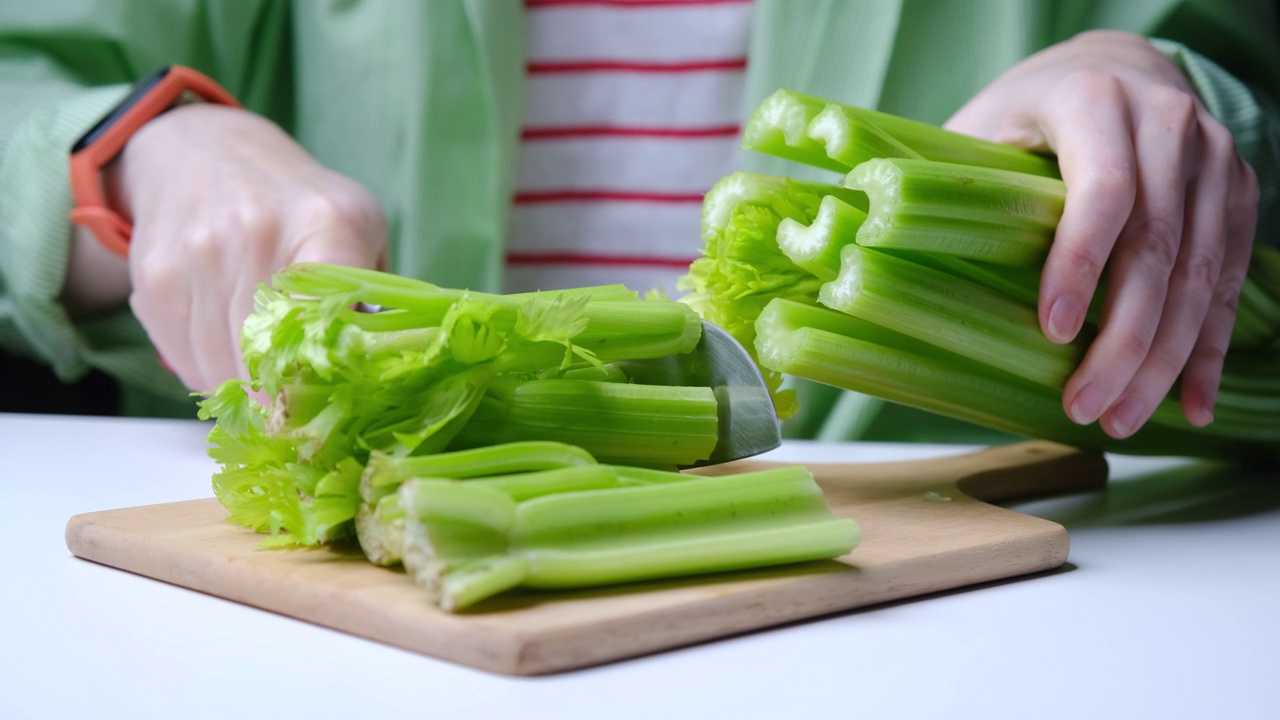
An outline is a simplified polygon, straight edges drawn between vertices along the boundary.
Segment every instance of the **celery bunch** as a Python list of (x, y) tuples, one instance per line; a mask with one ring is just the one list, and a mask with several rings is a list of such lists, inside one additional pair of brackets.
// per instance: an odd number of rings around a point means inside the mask
[[(281, 272), (256, 296), (256, 311), (244, 324), (242, 345), (251, 380), (225, 382), (201, 403), (201, 418), (217, 418), (209, 435), (210, 455), (222, 464), (212, 483), (233, 521), (268, 534), (263, 547), (314, 546), (354, 537), (371, 563), (404, 566), (438, 606), (455, 611), (513, 587), (566, 588), (838, 557), (852, 550), (859, 537), (856, 523), (833, 517), (811, 475), (799, 468), (710, 478), (665, 470), (707, 459), (718, 441), (718, 404), (712, 388), (631, 384), (619, 363), (691, 351), (700, 339), (702, 323), (691, 307), (666, 300), (644, 300), (618, 286), (507, 296), (457, 291), (382, 273), (323, 265), (295, 265)], [(360, 312), (364, 305), (383, 306), (381, 313)]]
[[(853, 390), (1012, 433), (1122, 452), (1225, 456), (1280, 446), (1280, 253), (1258, 243), (1243, 291), (1213, 424), (1198, 430), (1184, 420), (1173, 395), (1161, 405), (1146, 428), (1124, 442), (1070, 422), (1060, 407), (1063, 386), (1095, 335), (1105, 288), (1099, 288), (1079, 339), (1067, 345), (1053, 345), (1040, 332), (1036, 309), (1040, 271), (1064, 206), (1065, 190), (1053, 159), (952, 133), (924, 124), (780, 89), (757, 108), (744, 130), (743, 147), (844, 174), (840, 183), (793, 193), (794, 181), (738, 173), (723, 180), (721, 186), (755, 189), (726, 195), (713, 190), (704, 209), (705, 255), (682, 282), (694, 292), (688, 302), (710, 318), (732, 316), (754, 327), (738, 335), (755, 343), (757, 361), (766, 369)], [(747, 230), (714, 219), (735, 217), (740, 212), (769, 217)], [(794, 397), (777, 394), (774, 401), (781, 417), (794, 412)], [(728, 248), (746, 262), (737, 266), (719, 261)]]
[[(645, 301), (621, 287), (586, 288), (550, 293), (505, 296), (455, 291), (383, 273), (321, 265), (298, 265), (286, 269), (256, 295), (256, 309), (243, 326), (242, 348), (252, 382), (225, 382), (201, 403), (201, 416), (219, 421), (210, 433), (211, 453), (222, 465), (213, 487), (234, 521), (272, 534), (271, 543), (315, 545), (350, 534), (360, 501), (359, 481), (371, 452), (401, 457), (430, 455), (447, 449), (521, 441), (571, 440), (592, 455), (619, 463), (660, 467), (687, 466), (710, 456), (717, 439), (717, 405), (711, 388), (675, 388), (631, 385), (609, 363), (690, 351), (700, 339), (700, 319), (687, 307), (670, 301)], [(373, 314), (356, 310), (361, 303), (394, 308)]]

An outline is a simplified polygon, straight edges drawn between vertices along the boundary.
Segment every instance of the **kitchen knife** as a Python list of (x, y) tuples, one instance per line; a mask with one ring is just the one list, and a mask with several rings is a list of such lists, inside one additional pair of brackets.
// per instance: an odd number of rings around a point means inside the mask
[(752, 456), (778, 447), (781, 442), (781, 429), (768, 388), (757, 365), (741, 344), (719, 326), (703, 321), (700, 341), (691, 352), (652, 359), (615, 362), (634, 383), (653, 385), (708, 387), (715, 393), (719, 418), (717, 443), (710, 457), (689, 467), (712, 465)]

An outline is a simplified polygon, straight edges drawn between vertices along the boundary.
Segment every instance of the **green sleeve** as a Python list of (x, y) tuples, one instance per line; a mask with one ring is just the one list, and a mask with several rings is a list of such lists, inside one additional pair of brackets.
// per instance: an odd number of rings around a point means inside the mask
[(161, 67), (176, 63), (206, 71), (249, 107), (289, 126), (291, 98), (279, 71), (289, 51), (288, 3), (252, 0), (192, 4), (178, 0), (122, 0), (94, 3), (0, 3), (0, 346), (47, 363), (61, 380), (72, 381), (94, 366), (152, 397), (185, 400), (186, 390), (161, 365), (146, 335), (126, 306), (91, 320), (72, 320), (59, 301), (72, 229), (67, 214), (71, 206), (67, 164), (71, 144), (124, 96), (131, 83)]
[(1253, 168), (1257, 176), (1260, 192), (1256, 239), (1280, 248), (1280, 113), (1271, 98), (1261, 92), (1255, 93), (1251, 88), (1215, 63), (1178, 43), (1156, 39), (1152, 43), (1187, 75), (1208, 111), (1232, 133), (1239, 153)]

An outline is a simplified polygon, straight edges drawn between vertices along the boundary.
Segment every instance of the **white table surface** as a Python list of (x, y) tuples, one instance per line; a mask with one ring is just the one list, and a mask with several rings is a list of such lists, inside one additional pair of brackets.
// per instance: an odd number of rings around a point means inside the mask
[[(214, 466), (204, 455), (204, 425), (194, 422), (0, 415), (0, 485), (5, 509), (0, 535), (10, 568), (0, 583), (0, 718), (418, 718), (828, 718), (1280, 718), (1280, 478), (1247, 478), (1221, 468), (1166, 459), (1113, 458), (1110, 490), (1018, 505), (1018, 509), (1066, 524), (1072, 536), (1071, 560), (1060, 571), (856, 611), (581, 671), (540, 678), (510, 678), (468, 669), (74, 558), (63, 544), (66, 520), (75, 513), (211, 496), (209, 479)], [(794, 444), (772, 454), (784, 461), (880, 460), (957, 453), (968, 447)]]

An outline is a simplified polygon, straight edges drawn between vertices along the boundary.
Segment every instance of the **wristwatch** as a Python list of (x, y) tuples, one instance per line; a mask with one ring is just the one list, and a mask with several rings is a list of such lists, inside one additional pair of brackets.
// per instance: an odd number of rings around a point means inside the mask
[(70, 182), (74, 206), (70, 213), (71, 222), (91, 230), (106, 248), (121, 256), (127, 256), (132, 225), (107, 205), (102, 180), (102, 169), (117, 158), (132, 135), (148, 121), (178, 105), (201, 101), (237, 107), (241, 104), (209, 77), (187, 67), (172, 65), (157, 72), (138, 83), (130, 94), (81, 137), (72, 147), (70, 162)]

